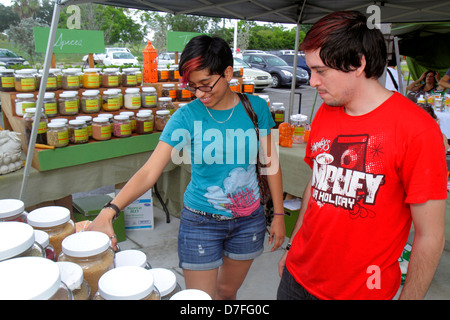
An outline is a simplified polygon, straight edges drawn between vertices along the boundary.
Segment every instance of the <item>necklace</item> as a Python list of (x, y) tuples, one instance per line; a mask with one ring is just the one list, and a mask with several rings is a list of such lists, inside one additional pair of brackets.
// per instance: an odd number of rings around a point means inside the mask
[(234, 106), (232, 110), (232, 111), (227, 119), (223, 121), (219, 121), (214, 118), (210, 112), (208, 107), (205, 106), (206, 109), (211, 118), (218, 123), (222, 124), (223, 123), (227, 122), (230, 119), (234, 112), (234, 110), (237, 104), (236, 97), (236, 95), (234, 95), (234, 99), (233, 100)]

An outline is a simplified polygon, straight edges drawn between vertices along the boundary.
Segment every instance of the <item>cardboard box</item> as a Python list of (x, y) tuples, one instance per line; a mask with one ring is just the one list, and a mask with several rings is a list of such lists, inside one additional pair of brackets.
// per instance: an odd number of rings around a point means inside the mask
[[(150, 189), (140, 197), (122, 210), (124, 211), (125, 227), (126, 230), (148, 230), (154, 228), (154, 218), (153, 209), (152, 190)], [(116, 195), (120, 190), (121, 189), (116, 189)]]

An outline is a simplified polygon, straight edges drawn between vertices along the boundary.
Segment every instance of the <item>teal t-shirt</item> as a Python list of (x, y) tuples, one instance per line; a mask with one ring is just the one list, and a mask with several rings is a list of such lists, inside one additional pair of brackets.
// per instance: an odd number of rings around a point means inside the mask
[[(191, 180), (184, 193), (184, 204), (189, 207), (201, 211), (228, 216), (247, 216), (259, 207), (260, 197), (255, 165), (258, 153), (258, 142), (253, 124), (240, 101), (234, 109), (222, 110), (207, 109), (198, 98), (176, 111), (171, 117), (160, 136), (160, 140), (166, 142), (177, 150), (172, 156), (173, 163), (189, 163), (191, 167)], [(266, 101), (257, 96), (247, 95), (258, 118), (260, 137), (266, 136), (275, 124)]]

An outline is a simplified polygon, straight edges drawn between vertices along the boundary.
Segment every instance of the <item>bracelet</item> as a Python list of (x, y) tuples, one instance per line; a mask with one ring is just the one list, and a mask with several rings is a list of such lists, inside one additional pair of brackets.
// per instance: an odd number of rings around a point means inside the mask
[(285, 215), (284, 211), (283, 213), (273, 213), (273, 215)]
[(115, 214), (112, 220), (114, 222), (120, 215), (120, 210), (117, 206), (110, 202), (113, 200), (110, 201), (102, 207), (105, 208), (110, 208), (114, 210), (115, 212)]

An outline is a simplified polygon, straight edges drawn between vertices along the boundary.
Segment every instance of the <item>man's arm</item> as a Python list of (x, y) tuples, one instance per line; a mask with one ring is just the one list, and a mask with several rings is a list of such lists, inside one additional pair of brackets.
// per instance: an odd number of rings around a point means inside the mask
[(399, 299), (424, 299), (433, 278), (443, 250), (445, 242), (445, 200), (430, 200), (422, 204), (411, 204), (411, 211), (415, 232), (407, 274), (404, 286)]

